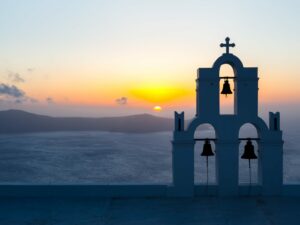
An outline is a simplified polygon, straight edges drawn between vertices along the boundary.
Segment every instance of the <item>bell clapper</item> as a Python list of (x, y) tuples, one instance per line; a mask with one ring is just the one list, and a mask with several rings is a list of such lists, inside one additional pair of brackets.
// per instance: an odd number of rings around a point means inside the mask
[(251, 179), (252, 181), (251, 176), (251, 159), (249, 159), (249, 180), (250, 178), (249, 182), (251, 187), (251, 182), (252, 184)]
[(209, 174), (208, 169), (209, 169), (208, 164), (208, 156), (206, 156), (206, 160), (207, 174), (207, 187), (208, 185), (208, 181), (209, 177), (208, 174)]

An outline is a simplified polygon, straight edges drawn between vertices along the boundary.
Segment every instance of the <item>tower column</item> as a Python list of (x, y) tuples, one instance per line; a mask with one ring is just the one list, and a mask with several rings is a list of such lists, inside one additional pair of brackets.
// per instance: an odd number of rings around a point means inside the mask
[(218, 188), (218, 192), (220, 196), (234, 196), (238, 195), (238, 166), (239, 141), (228, 141), (216, 140), (216, 172)]
[(259, 182), (262, 186), (262, 195), (280, 195), (282, 191), (283, 179), (283, 140), (278, 140), (276, 141), (264, 141), (259, 144), (259, 153), (258, 176)]
[(193, 196), (194, 192), (194, 148), (195, 140), (188, 141), (184, 140), (186, 141), (181, 140), (181, 141), (172, 141), (173, 147), (172, 153), (173, 181), (173, 195), (186, 197)]

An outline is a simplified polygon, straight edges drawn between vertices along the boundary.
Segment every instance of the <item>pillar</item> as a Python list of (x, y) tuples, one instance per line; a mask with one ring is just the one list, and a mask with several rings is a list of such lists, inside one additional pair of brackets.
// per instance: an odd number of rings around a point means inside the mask
[(194, 192), (194, 144), (195, 144), (194, 140), (189, 141), (183, 140), (179, 141), (175, 140), (177, 141), (173, 141), (172, 159), (173, 173), (173, 191), (172, 195), (176, 196), (189, 197), (193, 196)]
[(262, 195), (272, 196), (276, 195), (280, 195), (282, 193), (283, 177), (283, 142), (280, 138), (276, 140), (269, 141), (262, 141), (259, 145), (259, 165), (258, 170), (259, 168), (258, 174), (259, 182), (262, 187)]
[(239, 159), (238, 161), (239, 151), (239, 141), (228, 141), (216, 140), (216, 165), (218, 190), (219, 196), (237, 196), (238, 194), (238, 167)]

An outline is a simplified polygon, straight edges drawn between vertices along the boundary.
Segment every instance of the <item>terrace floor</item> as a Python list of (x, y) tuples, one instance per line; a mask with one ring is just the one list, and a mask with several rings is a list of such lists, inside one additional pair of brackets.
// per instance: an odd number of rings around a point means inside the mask
[(272, 197), (265, 198), (257, 197), (231, 198), (201, 197), (197, 198), (128, 198), (38, 198), (0, 198), (0, 225), (40, 225), (94, 225), (99, 224), (108, 225), (112, 225), (116, 224), (121, 225), (151, 225), (155, 224), (164, 225), (177, 225), (181, 224), (190, 225), (194, 224), (217, 225), (280, 225), (287, 225), (300, 224), (300, 198), (284, 197), (280, 197), (276, 198)]

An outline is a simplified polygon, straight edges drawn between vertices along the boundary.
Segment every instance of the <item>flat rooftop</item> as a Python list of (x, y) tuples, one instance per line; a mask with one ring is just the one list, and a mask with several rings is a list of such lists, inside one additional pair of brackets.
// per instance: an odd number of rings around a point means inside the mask
[(188, 198), (80, 198), (40, 198), (36, 197), (28, 198), (11, 198), (0, 198), (0, 225), (7, 225), (74, 225), (78, 224), (83, 225), (112, 225), (116, 224), (121, 225), (152, 225), (156, 224), (163, 225), (175, 225), (179, 224), (190, 225), (200, 224), (211, 225), (292, 225), (300, 225), (300, 197), (249, 197), (227, 198), (208, 197)]

